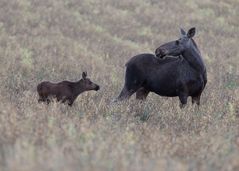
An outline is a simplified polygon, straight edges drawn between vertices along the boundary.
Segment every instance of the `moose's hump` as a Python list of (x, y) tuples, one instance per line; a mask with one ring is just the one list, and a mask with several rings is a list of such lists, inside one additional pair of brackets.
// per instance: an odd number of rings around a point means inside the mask
[(154, 62), (152, 63), (156, 62), (156, 60), (155, 62), (156, 58), (154, 54), (144, 53), (146, 54), (140, 54), (133, 57), (126, 63), (126, 66), (133, 64), (140, 64), (138, 63), (142, 64), (146, 64), (146, 65), (151, 63)]
[(133, 57), (126, 63), (126, 67), (130, 65), (140, 64), (142, 66), (159, 65), (165, 64), (171, 62), (179, 61), (181, 59), (177, 57), (166, 57), (162, 59), (158, 58), (153, 54), (149, 54), (145, 53), (146, 54), (140, 54)]

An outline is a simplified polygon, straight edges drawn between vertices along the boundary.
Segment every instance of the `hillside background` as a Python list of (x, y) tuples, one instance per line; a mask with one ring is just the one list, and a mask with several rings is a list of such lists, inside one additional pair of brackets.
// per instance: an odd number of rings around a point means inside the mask
[[(239, 0), (202, 0), (198, 1), (186, 0), (182, 1), (166, 0), (99, 0), (0, 0), (0, 170), (7, 171), (50, 171), (54, 170), (63, 171), (86, 170), (90, 171), (119, 170), (159, 170), (184, 171), (210, 170), (214, 171), (239, 170), (239, 46)], [(196, 27), (197, 31), (195, 39), (203, 56), (208, 72), (208, 84), (202, 95), (200, 110), (191, 105), (190, 101), (185, 109), (180, 110), (178, 98), (167, 98), (158, 96), (151, 93), (146, 101), (141, 103), (132, 98), (126, 102), (115, 104), (111, 103), (121, 90), (124, 82), (125, 63), (133, 56), (140, 53), (153, 53), (158, 46), (164, 43), (178, 38), (180, 26), (186, 30), (192, 27)], [(87, 71), (91, 80), (101, 86), (101, 90), (97, 92), (92, 91), (80, 95), (71, 108), (65, 105), (54, 103), (47, 105), (37, 103), (36, 85), (45, 79), (55, 82), (63, 80), (75, 81), (80, 79), (82, 71)]]

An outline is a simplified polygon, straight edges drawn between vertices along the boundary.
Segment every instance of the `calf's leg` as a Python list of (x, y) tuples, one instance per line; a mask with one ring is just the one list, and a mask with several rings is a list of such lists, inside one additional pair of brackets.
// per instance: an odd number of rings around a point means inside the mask
[(38, 103), (43, 102), (47, 102), (48, 105), (50, 103), (50, 101), (47, 96), (41, 95), (39, 93), (39, 96)]

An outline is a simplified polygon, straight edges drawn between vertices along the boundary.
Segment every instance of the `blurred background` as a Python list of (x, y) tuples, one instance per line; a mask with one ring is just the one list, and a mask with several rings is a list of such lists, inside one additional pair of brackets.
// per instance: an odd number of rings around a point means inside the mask
[[(239, 0), (206, 0), (196, 1), (186, 0), (182, 1), (166, 0), (120, 0), (40, 0), (0, 0), (0, 134), (0, 170), (20, 170), (24, 171), (39, 170), (163, 170), (239, 170), (239, 134), (238, 130), (239, 118), (239, 52), (238, 48), (239, 34)], [(141, 103), (135, 100), (134, 95), (129, 101), (116, 104), (110, 102), (117, 97), (123, 86), (124, 82), (125, 63), (133, 56), (142, 53), (154, 53), (155, 49), (162, 44), (178, 38), (180, 26), (186, 30), (195, 26), (197, 32), (194, 39), (199, 47), (208, 72), (208, 83), (202, 95), (200, 111), (191, 105), (190, 101), (185, 109), (180, 110), (178, 98), (166, 98), (151, 93), (145, 102)], [(36, 85), (40, 82), (46, 80), (57, 82), (64, 80), (76, 81), (80, 79), (82, 71), (87, 71), (90, 79), (101, 86), (101, 90), (97, 92), (86, 92), (79, 96), (71, 109), (66, 105), (55, 103), (47, 105), (37, 103)]]

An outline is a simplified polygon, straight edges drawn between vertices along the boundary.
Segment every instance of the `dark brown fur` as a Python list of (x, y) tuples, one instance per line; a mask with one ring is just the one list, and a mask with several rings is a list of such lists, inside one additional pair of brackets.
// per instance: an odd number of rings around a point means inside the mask
[(87, 75), (86, 72), (83, 72), (82, 75), (82, 79), (76, 82), (64, 81), (57, 83), (52, 83), (48, 81), (41, 82), (37, 87), (37, 91), (39, 95), (39, 99), (38, 102), (47, 102), (48, 105), (50, 102), (50, 98), (55, 98), (58, 100), (56, 101), (61, 101), (62, 103), (67, 102), (70, 107), (78, 96), (80, 94), (85, 91), (96, 90), (96, 91), (99, 90), (100, 87), (96, 84), (92, 82), (91, 81), (89, 78), (86, 78)]
[[(195, 28), (191, 28), (187, 33), (181, 29), (181, 35), (180, 39), (162, 45), (155, 50), (155, 55), (151, 54), (140, 54), (133, 57), (128, 61), (126, 65), (125, 82), (124, 86), (116, 101), (119, 101), (129, 99), (132, 94), (136, 93), (136, 98), (138, 99), (145, 100), (150, 92), (153, 92), (161, 96), (174, 97), (178, 96), (181, 103), (180, 106), (182, 108), (187, 104), (187, 100), (190, 95), (192, 98), (192, 102), (197, 104), (199, 107), (200, 103), (200, 97), (206, 85), (207, 81), (206, 67), (205, 66), (202, 59), (201, 54), (195, 42), (192, 38), (195, 34), (196, 30)], [(175, 58), (168, 57), (173, 55)]]

